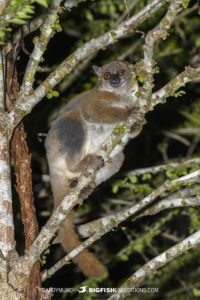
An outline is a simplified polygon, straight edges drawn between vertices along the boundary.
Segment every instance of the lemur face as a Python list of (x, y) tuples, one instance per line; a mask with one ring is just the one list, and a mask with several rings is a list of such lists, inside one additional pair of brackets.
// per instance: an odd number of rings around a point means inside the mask
[(110, 91), (114, 91), (130, 89), (132, 81), (133, 71), (133, 66), (130, 64), (126, 62), (122, 61), (114, 61), (102, 67), (93, 66), (93, 68), (95, 72), (98, 76), (100, 80), (100, 88)]

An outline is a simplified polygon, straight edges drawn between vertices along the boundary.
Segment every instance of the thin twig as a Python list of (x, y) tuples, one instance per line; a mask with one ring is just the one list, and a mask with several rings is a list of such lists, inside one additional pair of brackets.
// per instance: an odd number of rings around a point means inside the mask
[[(151, 206), (150, 208), (146, 208), (145, 211), (137, 215), (132, 221), (134, 221), (144, 216), (149, 216), (154, 215), (164, 210), (169, 209), (180, 207), (195, 206), (200, 206), (200, 196), (195, 196), (197, 197), (183, 198), (184, 197), (178, 198), (165, 198)], [(78, 230), (81, 236), (85, 238), (90, 236), (94, 234), (97, 230), (102, 230), (100, 229), (104, 226), (103, 224), (107, 223), (111, 220), (116, 218), (117, 219), (120, 214), (124, 212), (120, 210), (120, 212), (103, 217), (94, 221), (92, 221), (86, 224), (84, 224), (78, 227)]]
[(200, 163), (200, 158), (192, 158), (194, 159), (185, 160), (181, 160), (177, 162), (171, 162), (167, 164), (164, 164), (150, 167), (146, 168), (142, 168), (126, 172), (124, 175), (127, 176), (139, 176), (144, 174), (147, 173), (155, 174), (166, 170), (170, 168), (176, 169), (177, 168), (185, 166), (194, 165), (199, 165)]
[(33, 84), (36, 72), (39, 64), (45, 51), (50, 39), (55, 31), (53, 27), (58, 17), (58, 13), (60, 6), (61, 0), (52, 0), (50, 5), (50, 9), (49, 9), (45, 19), (44, 18), (44, 22), (41, 27), (41, 32), (40, 36), (35, 38), (34, 43), (34, 48), (27, 65), (21, 88), (20, 93), (26, 95), (31, 91)]
[(152, 107), (160, 103), (164, 103), (163, 102), (167, 97), (172, 96), (176, 96), (176, 91), (181, 87), (185, 86), (185, 84), (192, 81), (192, 82), (196, 82), (200, 81), (200, 67), (194, 68), (187, 66), (184, 71), (176, 76), (176, 77), (169, 82), (162, 88), (154, 93), (153, 92), (152, 99)]
[(156, 27), (153, 30), (149, 31), (145, 39), (144, 52), (144, 68), (147, 74), (147, 77), (144, 83), (143, 88), (143, 96), (146, 100), (148, 105), (150, 104), (149, 101), (151, 97), (154, 84), (154, 78), (153, 80), (155, 62), (153, 61), (154, 49), (156, 41), (161, 38), (165, 38), (168, 33), (168, 31), (177, 17), (177, 15), (183, 8), (181, 5), (183, 1), (181, 0), (175, 0), (177, 1), (172, 1), (166, 14)]
[[(156, 257), (148, 262), (135, 272), (122, 286), (122, 288), (133, 288), (141, 284), (145, 278), (149, 275), (154, 273), (160, 268), (187, 251), (198, 246), (200, 242), (200, 230), (198, 230), (198, 231), (188, 237), (182, 241), (173, 246)], [(122, 294), (114, 294), (108, 299), (111, 300), (117, 300), (124, 299), (124, 295)]]

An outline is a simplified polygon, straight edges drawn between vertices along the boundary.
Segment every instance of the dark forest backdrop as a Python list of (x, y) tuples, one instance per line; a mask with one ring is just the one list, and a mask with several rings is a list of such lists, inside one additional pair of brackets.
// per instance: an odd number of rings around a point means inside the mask
[[(147, 122), (139, 136), (135, 139), (130, 141), (125, 150), (126, 158), (122, 169), (111, 179), (97, 188), (81, 207), (76, 208), (76, 215), (77, 224), (83, 224), (121, 210), (139, 201), (158, 187), (168, 179), (173, 180), (200, 168), (200, 84), (190, 83), (177, 91), (165, 104), (158, 106), (146, 115)], [(74, 264), (68, 264), (43, 284), (44, 287), (79, 288), (79, 286), (98, 287), (116, 287), (148, 261), (200, 228), (200, 206), (167, 209), (152, 216), (145, 216), (134, 221), (130, 218), (124, 222), (116, 229), (108, 233), (90, 247), (106, 265), (109, 271), (109, 277), (101, 280), (86, 279)], [(101, 50), (79, 63), (68, 76), (63, 79), (24, 119), (28, 145), (32, 158), (33, 191), (39, 229), (45, 224), (51, 213), (53, 206), (53, 202), (48, 173), (48, 167), (45, 152), (44, 141), (51, 122), (56, 116), (60, 108), (77, 94), (90, 89), (98, 82), (91, 65), (102, 65), (117, 59), (122, 59), (134, 64), (140, 62), (143, 57), (143, 48), (145, 35), (159, 22), (166, 12), (166, 4), (160, 9), (138, 27), (136, 31), (115, 43)], [(97, 37), (138, 12), (152, 1), (143, 0), (100, 0), (80, 2), (78, 6), (68, 10), (63, 5), (60, 20), (55, 26), (56, 33), (47, 46), (40, 69), (36, 76), (34, 87), (41, 83), (67, 56), (85, 42)], [(157, 62), (155, 79), (156, 91), (182, 71), (187, 66), (198, 67), (200, 63), (200, 7), (198, 1), (191, 1), (188, 7), (180, 12), (165, 38), (159, 40), (156, 45), (153, 59)], [(133, 294), (128, 299), (195, 299), (200, 297), (200, 252), (198, 247), (172, 261), (144, 280), (142, 287), (159, 287), (159, 293)], [(16, 62), (19, 83), (22, 82), (24, 71), (34, 44), (34, 40), (40, 29), (22, 38)], [(24, 248), (24, 238), (17, 192), (14, 187), (15, 177), (13, 170), (12, 175), (14, 199), (15, 232), (18, 253), (23, 254)], [(199, 183), (165, 193), (165, 198), (192, 198), (199, 199), (200, 193)], [(41, 258), (43, 270), (50, 267), (65, 254), (58, 244), (50, 246)], [(52, 299), (105, 299), (107, 295), (61, 293), (55, 293)], [(37, 3), (31, 19), (46, 12), (46, 8)], [(161, 165), (166, 165), (156, 170), (136, 170)], [(21, 25), (11, 24), (15, 31)], [(174, 168), (170, 162), (177, 162)], [(11, 37), (6, 33), (5, 40)], [(44, 4), (48, 1), (36, 1)]]

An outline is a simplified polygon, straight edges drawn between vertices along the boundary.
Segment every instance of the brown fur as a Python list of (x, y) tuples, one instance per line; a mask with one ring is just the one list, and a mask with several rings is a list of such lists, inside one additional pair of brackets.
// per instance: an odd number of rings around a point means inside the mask
[(115, 107), (119, 102), (119, 96), (113, 95), (113, 93), (101, 90), (99, 90), (97, 94), (96, 88), (90, 92), (87, 103), (83, 103), (83, 111), (86, 115), (90, 117), (92, 122), (111, 124), (115, 122), (118, 122), (123, 120), (129, 115), (130, 111), (128, 107)]
[[(81, 269), (85, 276), (90, 277), (100, 277), (106, 274), (106, 269), (103, 265), (89, 250), (85, 249), (73, 259), (74, 263), (76, 263), (80, 269)], [(73, 222), (73, 214), (70, 214), (64, 221), (62, 224), (61, 228), (58, 235), (60, 241), (65, 251), (69, 253), (71, 251), (80, 245), (80, 239), (76, 233), (75, 230)]]

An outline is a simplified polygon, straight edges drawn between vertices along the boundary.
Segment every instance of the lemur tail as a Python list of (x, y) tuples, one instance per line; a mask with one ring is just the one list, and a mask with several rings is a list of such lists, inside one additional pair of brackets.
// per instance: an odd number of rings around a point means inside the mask
[[(105, 275), (107, 271), (104, 265), (89, 251), (86, 249), (82, 251), (77, 255), (73, 258), (73, 262), (78, 265), (80, 269), (84, 274), (85, 276), (90, 277), (101, 277)], [(62, 223), (60, 228), (58, 232), (58, 238), (64, 249), (68, 254), (70, 252), (81, 244), (81, 241), (75, 230), (73, 220), (73, 213), (70, 213), (67, 217)], [(66, 180), (65, 182), (58, 177), (54, 180), (51, 175), (51, 183), (55, 200), (55, 206), (58, 205), (67, 193), (68, 188), (66, 186)]]
[[(104, 275), (106, 271), (105, 267), (103, 265), (95, 256), (95, 255), (90, 252), (86, 249), (81, 252), (75, 257), (74, 256), (73, 262), (78, 265), (78, 266), (84, 274), (85, 276), (90, 277), (100, 277)], [(64, 249), (68, 253), (81, 244), (81, 242), (77, 234), (76, 234), (73, 222), (73, 216), (71, 213), (66, 220), (65, 218), (58, 235), (61, 243)]]

